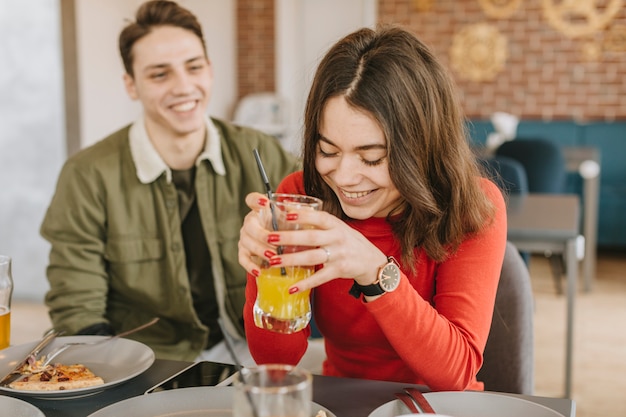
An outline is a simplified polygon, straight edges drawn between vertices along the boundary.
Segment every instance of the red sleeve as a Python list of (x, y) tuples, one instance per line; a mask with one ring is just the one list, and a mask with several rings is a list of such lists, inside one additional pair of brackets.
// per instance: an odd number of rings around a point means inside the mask
[[(482, 383), (476, 383), (476, 375), (482, 364), (482, 356), (490, 328), (496, 292), (505, 250), (507, 229), (505, 204), (501, 192), (492, 182), (483, 179), (483, 188), (496, 207), (495, 218), (483, 231), (463, 242), (456, 253), (438, 266), (436, 271), (434, 305), (424, 300), (414, 289), (406, 276), (402, 277), (401, 283), (397, 290), (366, 304), (367, 309), (371, 312), (393, 347), (415, 374), (420, 375), (432, 390), (469, 389), (482, 389)], [(415, 322), (413, 326), (397, 324), (407, 322), (407, 317)]]
[[(282, 334), (258, 328), (254, 323), (253, 314), (253, 307), (256, 300), (257, 286), (255, 277), (248, 273), (246, 289), (246, 299), (244, 307), (244, 322), (247, 340), (251, 354), (257, 364), (274, 363), (297, 364), (306, 351), (310, 332), (308, 327), (302, 331), (292, 334)], [(304, 194), (304, 188), (302, 178), (302, 171), (287, 176), (277, 188), (275, 192)]]

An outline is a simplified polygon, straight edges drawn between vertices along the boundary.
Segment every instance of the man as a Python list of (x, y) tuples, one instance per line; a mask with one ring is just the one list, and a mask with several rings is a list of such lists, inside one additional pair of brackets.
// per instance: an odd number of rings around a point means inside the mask
[(193, 13), (170, 1), (151, 1), (138, 8), (135, 21), (124, 28), (119, 37), (119, 49), (125, 68), (124, 83), (129, 97), (142, 103), (142, 118), (68, 159), (61, 172), (55, 193), (42, 225), (40, 234), (52, 244), (47, 272), (50, 288), (45, 299), (54, 327), (69, 334), (114, 334), (134, 327), (157, 316), (160, 322), (132, 336), (153, 348), (158, 358), (189, 360), (201, 358), (218, 359), (210, 352), (225, 352), (217, 318), (222, 317), (229, 332), (241, 340), (243, 333), (242, 315), (246, 276), (237, 259), (237, 244), (243, 217), (249, 210), (244, 201), (245, 195), (254, 190), (264, 190), (252, 150), (258, 148), (272, 182), (276, 185), (287, 174), (299, 167), (296, 158), (284, 151), (274, 138), (253, 130), (239, 127), (206, 116), (213, 80), (212, 67), (207, 55), (201, 27)]

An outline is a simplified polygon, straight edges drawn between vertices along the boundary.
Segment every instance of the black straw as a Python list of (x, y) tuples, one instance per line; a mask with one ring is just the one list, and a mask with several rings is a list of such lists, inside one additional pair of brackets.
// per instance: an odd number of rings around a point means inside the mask
[[(234, 345), (235, 344), (231, 343), (230, 335), (227, 331), (221, 317), (218, 317), (217, 321), (220, 328), (223, 334), (225, 344), (228, 351), (231, 357), (234, 362), (237, 369), (243, 385), (246, 383), (246, 378), (243, 372), (243, 366), (238, 357), (234, 349)], [(259, 413), (248, 389), (243, 388), (252, 411), (253, 417), (259, 417)]]
[[(272, 221), (272, 226), (274, 231), (278, 231), (278, 225), (275, 213), (274, 207), (271, 201), (273, 193), (270, 183), (259, 154), (258, 150), (255, 148), (253, 151), (257, 164), (259, 171), (265, 186), (267, 196), (270, 201), (269, 202)], [(279, 255), (283, 253), (283, 249), (282, 246), (277, 246), (277, 251)], [(286, 271), (284, 267), (281, 267), (281, 275), (286, 275)]]

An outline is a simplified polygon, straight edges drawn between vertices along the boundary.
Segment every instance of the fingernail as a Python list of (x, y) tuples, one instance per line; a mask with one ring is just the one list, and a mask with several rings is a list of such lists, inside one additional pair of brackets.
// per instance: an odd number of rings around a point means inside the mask
[(264, 252), (264, 256), (269, 259), (275, 256), (277, 254), (275, 253), (274, 252), (270, 250), (267, 250)]
[(256, 269), (253, 269), (251, 272), (252, 275), (256, 277), (258, 277), (260, 275), (260, 271)]
[(298, 218), (298, 213), (287, 213), (286, 218), (286, 220), (291, 221), (297, 220)]
[(263, 198), (259, 198), (257, 201), (257, 203), (261, 206), (266, 206), (268, 201), (267, 199)]
[(279, 242), (280, 238), (281, 237), (277, 234), (269, 234), (267, 239), (268, 243), (275, 243)]
[(291, 287), (293, 288), (289, 288), (289, 294), (293, 294), (298, 292), (299, 291), (298, 287)]
[(274, 257), (269, 260), (269, 264), (273, 266), (280, 265), (282, 262), (282, 258), (278, 257)]

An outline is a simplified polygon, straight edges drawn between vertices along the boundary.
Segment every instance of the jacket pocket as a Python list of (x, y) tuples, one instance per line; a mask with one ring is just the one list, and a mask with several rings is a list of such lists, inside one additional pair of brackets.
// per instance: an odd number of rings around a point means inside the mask
[(140, 238), (136, 239), (114, 239), (108, 241), (105, 250), (105, 256), (107, 260), (113, 263), (128, 263), (146, 261), (161, 259), (163, 255), (163, 246), (160, 240), (155, 238)]

